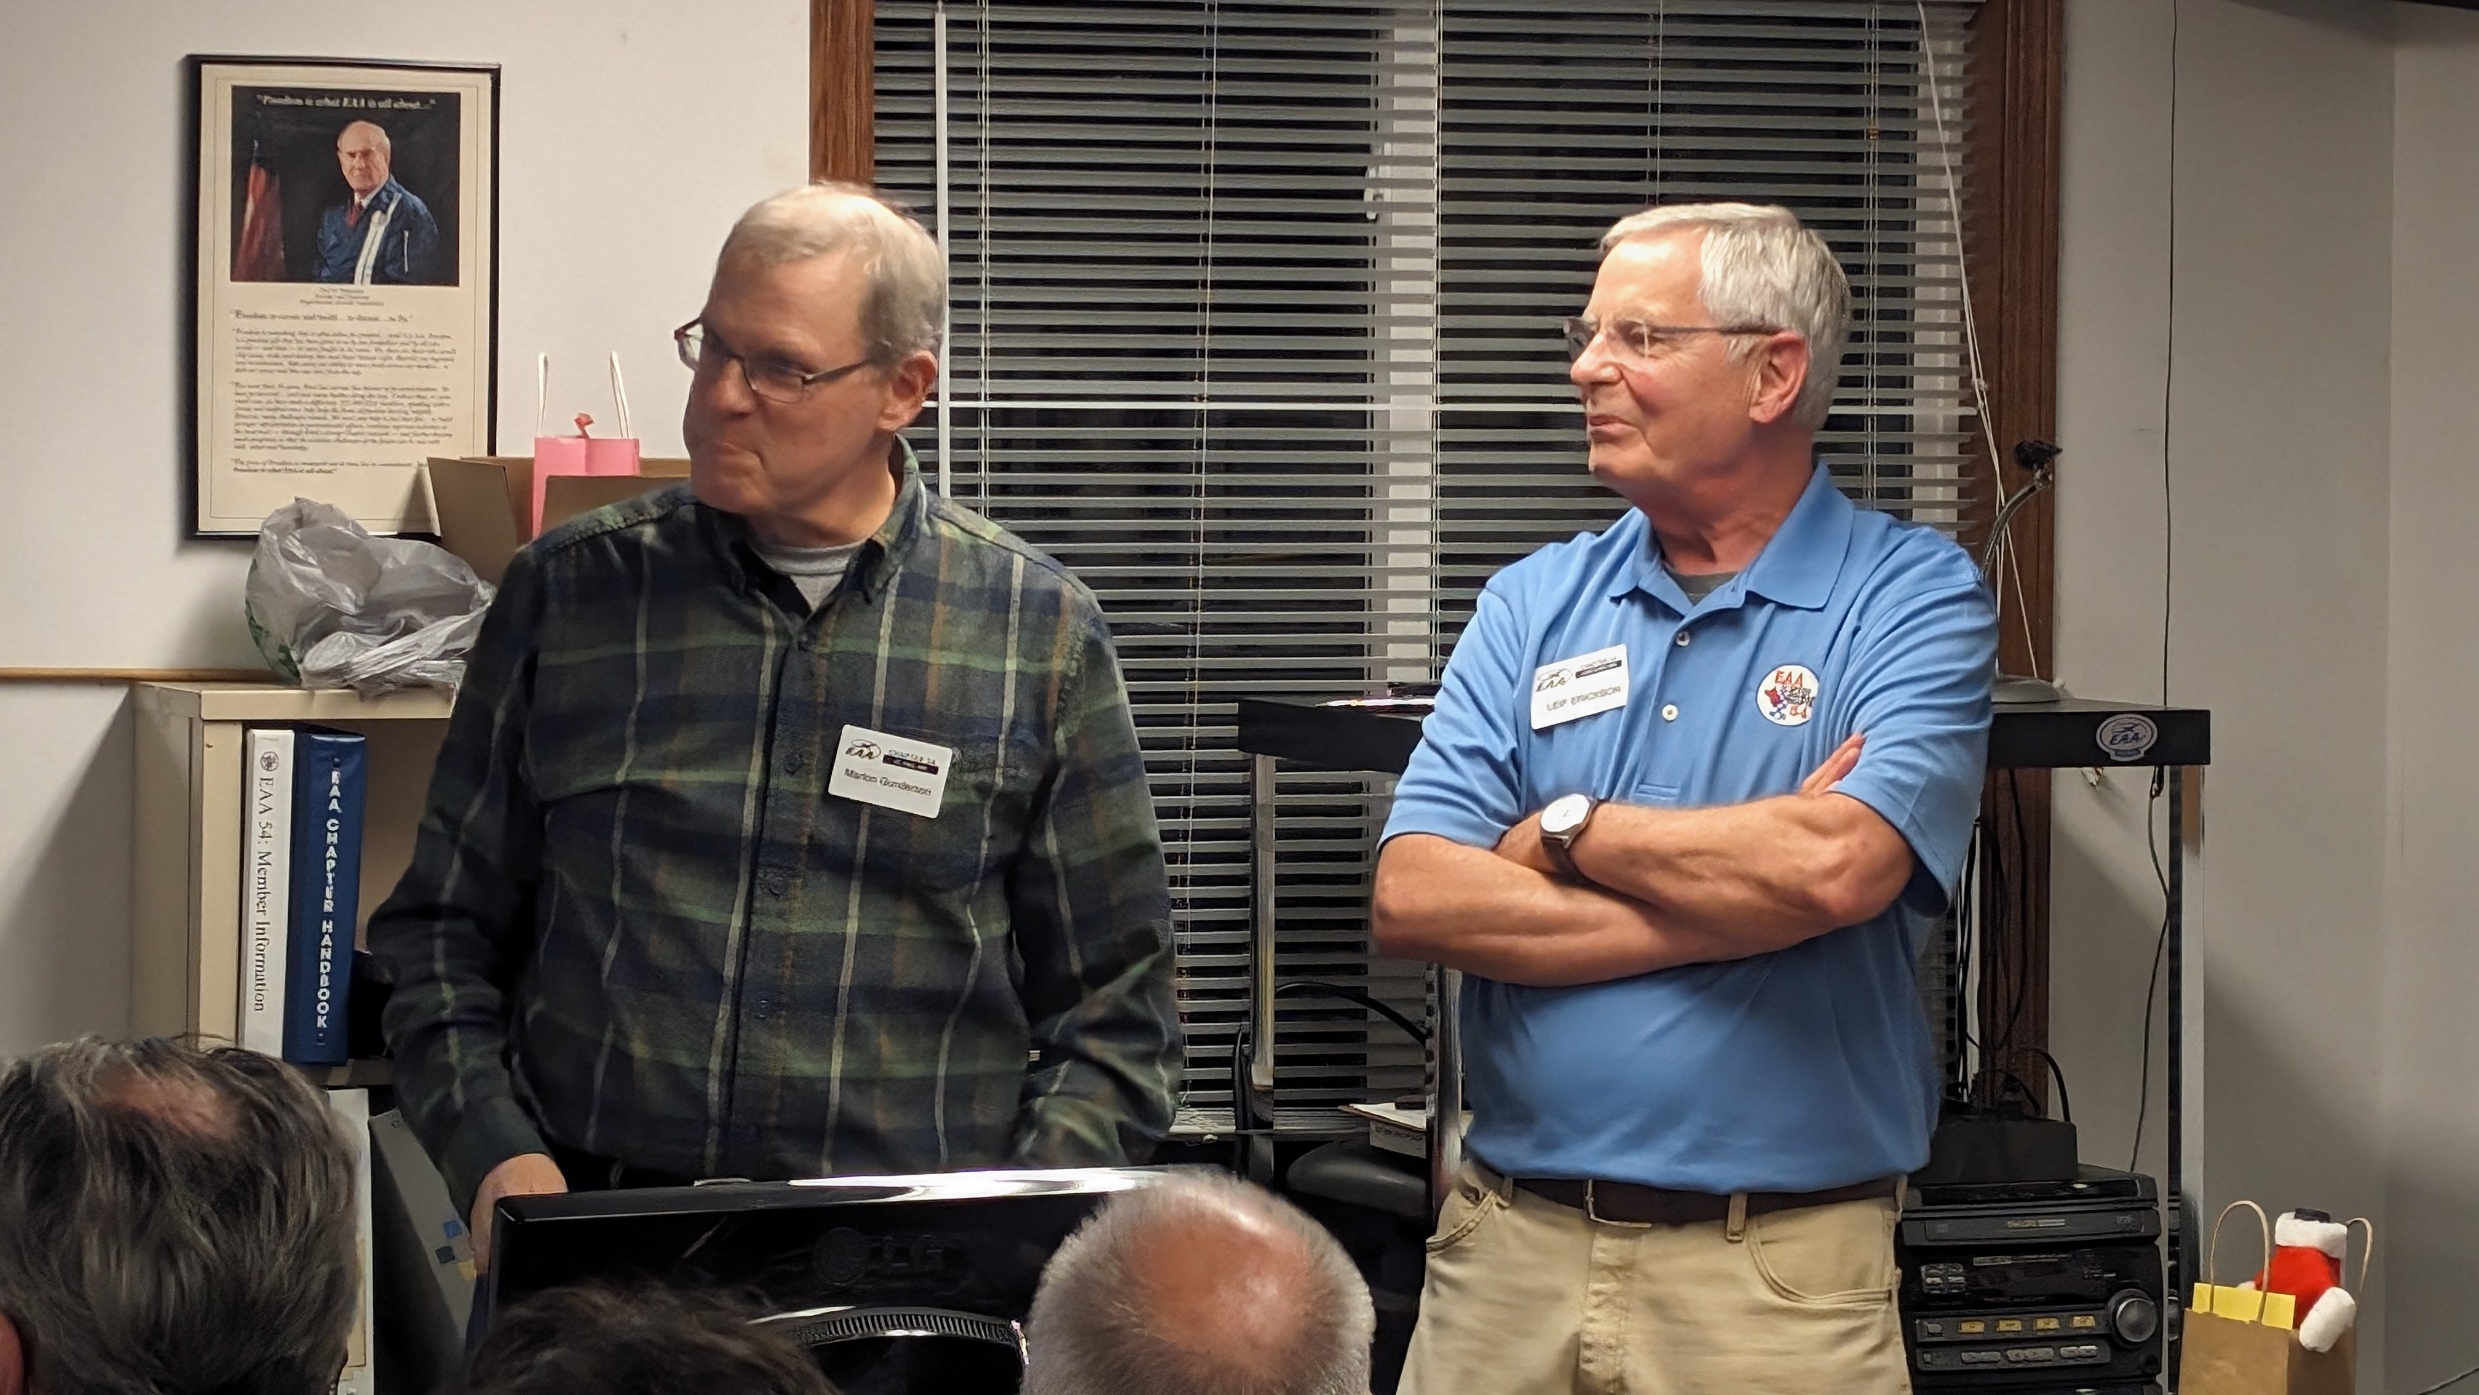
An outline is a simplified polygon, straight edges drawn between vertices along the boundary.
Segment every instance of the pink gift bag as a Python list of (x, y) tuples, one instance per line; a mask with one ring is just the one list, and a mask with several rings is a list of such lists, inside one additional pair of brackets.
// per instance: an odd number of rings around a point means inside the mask
[(560, 475), (634, 475), (640, 473), (640, 447), (630, 430), (629, 412), (616, 350), (610, 358), (611, 381), (619, 418), (620, 435), (600, 438), (590, 436), (591, 416), (581, 413), (575, 417), (576, 435), (548, 436), (541, 434), (547, 407), (548, 353), (538, 355), (537, 432), (534, 441), (530, 511), (524, 525), (528, 539), (539, 533), (548, 478)]

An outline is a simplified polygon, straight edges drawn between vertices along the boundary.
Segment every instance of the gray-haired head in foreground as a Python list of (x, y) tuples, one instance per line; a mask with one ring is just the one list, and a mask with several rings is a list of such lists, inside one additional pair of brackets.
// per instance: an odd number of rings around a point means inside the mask
[[(1812, 430), (1822, 426), (1829, 412), (1847, 336), (1850, 294), (1845, 272), (1821, 238), (1784, 207), (1736, 203), (1658, 205), (1617, 221), (1601, 240), (1604, 253), (1624, 242), (1688, 231), (1702, 231), (1700, 300), (1718, 324), (1757, 324), (1798, 333), (1809, 345), (1810, 367), (1791, 414), (1794, 423)], [(1747, 353), (1757, 341), (1739, 338), (1736, 352)]]
[(1025, 1395), (1367, 1395), (1374, 1312), (1367, 1286), (1339, 1244), (1317, 1222), (1272, 1193), (1230, 1177), (1199, 1173), (1115, 1196), (1066, 1241), (1045, 1268), (1029, 1319)]
[(718, 268), (739, 262), (767, 268), (836, 254), (855, 258), (868, 287), (859, 319), (870, 364), (886, 369), (917, 352), (938, 352), (946, 305), (946, 264), (935, 240), (901, 208), (859, 185), (823, 180), (764, 199), (745, 212), (728, 235), (718, 259)]
[(163, 1039), (115, 1043), (91, 1037), (42, 1049), (0, 1070), (0, 1305), (26, 1349), (30, 1389), (51, 1395), (326, 1395), (342, 1366), (358, 1289), (353, 1155), (319, 1093), (281, 1061), (235, 1047), (201, 1052)]

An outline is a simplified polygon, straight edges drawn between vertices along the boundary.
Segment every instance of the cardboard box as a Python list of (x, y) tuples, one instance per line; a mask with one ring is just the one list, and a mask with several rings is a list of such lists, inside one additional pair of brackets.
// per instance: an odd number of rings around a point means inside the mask
[[(497, 585), (516, 550), (535, 535), (523, 526), (531, 505), (531, 457), (435, 457), (428, 460), (427, 473), (441, 545), (470, 564), (483, 579)], [(542, 526), (546, 530), (580, 513), (670, 485), (688, 477), (690, 461), (683, 458), (646, 458), (641, 461), (641, 474), (630, 476), (553, 476), (546, 482)]]

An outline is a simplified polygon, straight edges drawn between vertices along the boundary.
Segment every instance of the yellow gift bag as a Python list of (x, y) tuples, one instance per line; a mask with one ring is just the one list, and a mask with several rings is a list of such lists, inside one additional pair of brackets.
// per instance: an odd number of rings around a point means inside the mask
[[(2313, 1352), (2300, 1345), (2294, 1333), (2297, 1316), (2292, 1296), (2217, 1284), (2217, 1248), (2221, 1227), (2231, 1213), (2242, 1207), (2254, 1212), (2262, 1234), (2264, 1261), (2254, 1272), (2262, 1273), (2272, 1254), (2271, 1226), (2262, 1208), (2250, 1200), (2233, 1201), (2215, 1220), (2205, 1282), (2197, 1284), (2184, 1323), (2178, 1388), (2186, 1395), (2354, 1395), (2355, 1328), (2345, 1333), (2329, 1352)], [(2360, 1284), (2364, 1287), (2367, 1263), (2363, 1258)]]

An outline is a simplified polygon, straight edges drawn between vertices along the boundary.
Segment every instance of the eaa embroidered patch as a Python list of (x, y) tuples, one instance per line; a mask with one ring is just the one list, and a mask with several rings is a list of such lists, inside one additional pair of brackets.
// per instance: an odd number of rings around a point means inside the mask
[(1758, 685), (1755, 696), (1759, 710), (1768, 721), (1785, 726), (1804, 725), (1812, 719), (1820, 693), (1819, 682), (1813, 671), (1802, 665), (1788, 664), (1775, 667)]

